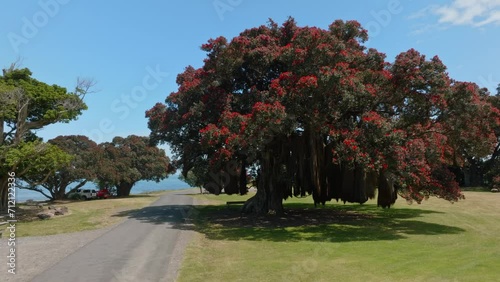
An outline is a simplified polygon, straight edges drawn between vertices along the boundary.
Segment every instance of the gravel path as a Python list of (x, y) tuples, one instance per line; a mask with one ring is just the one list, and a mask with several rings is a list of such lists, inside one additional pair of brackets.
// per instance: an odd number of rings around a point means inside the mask
[[(0, 239), (0, 257), (3, 261), (0, 263), (1, 281), (8, 282), (20, 282), (29, 281), (36, 276), (65, 258), (67, 256), (109, 231), (113, 227), (109, 227), (103, 229), (73, 233), (54, 235), (48, 236), (26, 237), (16, 238), (16, 275), (8, 273), (7, 257), (8, 251), (7, 238)], [(6, 230), (3, 237), (8, 235)]]
[[(50, 269), (73, 256), (78, 251), (85, 247), (92, 245), (94, 241), (99, 240), (108, 233), (116, 232), (114, 231), (126, 222), (117, 225), (97, 230), (47, 236), (27, 237), (16, 238), (16, 274), (12, 275), (7, 272), (8, 268), (7, 262), (8, 248), (7, 242), (8, 231), (4, 232), (3, 236), (0, 240), (0, 260), (0, 276), (2, 282), (19, 282), (30, 281)], [(186, 230), (178, 230), (179, 234), (178, 238), (174, 244), (167, 272), (165, 277), (166, 281), (175, 281), (182, 259), (185, 248), (191, 239), (194, 231)], [(194, 204), (201, 204), (196, 199)]]

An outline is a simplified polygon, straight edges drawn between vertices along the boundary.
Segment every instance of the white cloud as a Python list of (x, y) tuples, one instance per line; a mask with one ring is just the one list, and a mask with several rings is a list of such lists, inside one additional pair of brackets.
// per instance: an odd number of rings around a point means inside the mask
[(428, 32), (440, 29), (439, 25), (437, 24), (418, 24), (413, 26), (413, 31), (409, 34), (416, 35), (423, 34)]
[(430, 14), (436, 9), (440, 7), (436, 5), (430, 5), (412, 14), (407, 18), (410, 19), (418, 19), (427, 17)]
[(500, 11), (493, 11), (488, 18), (480, 22), (476, 23), (477, 26), (481, 26), (492, 23), (500, 24)]
[(455, 25), (470, 25), (478, 27), (490, 24), (500, 24), (500, 0), (455, 0), (449, 5), (434, 6), (429, 10), (434, 14), (440, 17), (437, 22)]

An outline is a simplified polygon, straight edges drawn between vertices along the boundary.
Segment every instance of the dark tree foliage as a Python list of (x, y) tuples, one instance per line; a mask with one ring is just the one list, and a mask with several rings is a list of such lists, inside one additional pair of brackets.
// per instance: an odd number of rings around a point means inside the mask
[(8, 173), (14, 173), (17, 179), (36, 177), (44, 178), (50, 176), (56, 170), (68, 163), (68, 156), (55, 147), (40, 141), (35, 132), (47, 125), (59, 122), (68, 122), (77, 118), (87, 107), (83, 101), (84, 96), (94, 84), (91, 80), (79, 80), (73, 93), (60, 86), (47, 84), (32, 77), (32, 73), (28, 68), (18, 69), (14, 63), (10, 68), (4, 69), (0, 79), (0, 211), (7, 207), (8, 189)]
[(181, 174), (178, 179), (186, 183), (192, 187), (195, 187), (203, 185), (203, 183), (200, 183), (197, 178), (195, 174), (191, 171), (187, 173), (186, 177)]
[(155, 146), (151, 146), (148, 137), (131, 135), (125, 138), (116, 137), (110, 142), (103, 143), (99, 145), (102, 150), (103, 154), (99, 162), (99, 170), (97, 174), (97, 179), (101, 185), (108, 186), (114, 186), (118, 196), (128, 196), (135, 183), (141, 180), (149, 180), (158, 182), (166, 178), (175, 171), (164, 151)]
[(186, 176), (182, 175), (183, 174), (179, 175), (179, 180), (180, 180), (186, 183), (192, 187), (199, 187), (201, 195), (203, 192), (203, 183), (200, 181), (198, 179), (193, 171), (189, 171)]
[(315, 203), (337, 200), (362, 203), (378, 194), (378, 204), (383, 207), (390, 207), (399, 195), (408, 200), (419, 202), (432, 195), (454, 202), (463, 197), (449, 167), (453, 165), (462, 166), (467, 156), (482, 157), (490, 153), (496, 141), (493, 129), (499, 122), (499, 112), (487, 100), (487, 94), (472, 83), (455, 81), (449, 78), (444, 65), (437, 56), (429, 59), (412, 48), (398, 55), (393, 63), (387, 62), (384, 54), (362, 45), (368, 38), (367, 31), (354, 21), (334, 21), (327, 30), (314, 27), (299, 27), (291, 17), (280, 26), (271, 20), (269, 25), (246, 30), (230, 41), (223, 37), (210, 40), (201, 47), (207, 54), (203, 67), (196, 69), (190, 66), (177, 77), (178, 90), (167, 97), (164, 105), (160, 102), (147, 112), (152, 143), (169, 143), (175, 154), (176, 164), (183, 169), (183, 174), (193, 171), (211, 193), (246, 193), (247, 173), (256, 171), (257, 194), (245, 204), (244, 211), (260, 213), (282, 212), (282, 200), (292, 196), (312, 194)]
[(96, 166), (102, 154), (96, 143), (85, 136), (59, 136), (48, 141), (48, 143), (56, 146), (71, 157), (71, 161), (67, 165), (63, 166), (55, 171), (47, 177), (41, 174), (31, 174), (22, 178), (29, 185), (23, 188), (39, 192), (53, 200), (66, 198), (67, 193), (67, 186), (73, 186), (72, 191), (82, 187), (89, 181), (93, 181), (96, 177), (98, 167)]
[[(497, 142), (495, 147), (493, 151), (489, 157), (486, 161), (480, 163), (482, 169), (481, 174), (484, 174), (484, 178), (482, 180), (488, 184), (489, 186), (493, 186), (495, 188), (500, 188), (500, 125), (494, 128), (495, 133)], [(495, 90), (497, 91), (496, 95), (489, 96), (489, 100), (491, 104), (500, 109), (500, 83)]]

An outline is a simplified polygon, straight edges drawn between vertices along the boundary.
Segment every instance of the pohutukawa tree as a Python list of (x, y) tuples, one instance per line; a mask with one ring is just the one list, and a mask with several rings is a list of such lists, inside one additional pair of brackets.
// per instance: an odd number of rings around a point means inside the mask
[(99, 144), (102, 151), (102, 155), (98, 161), (97, 181), (99, 182), (99, 186), (115, 187), (118, 196), (129, 196), (131, 189), (138, 181), (143, 180), (154, 181), (158, 182), (166, 178), (176, 170), (173, 167), (170, 163), (170, 159), (166, 156), (165, 151), (155, 146), (150, 146), (149, 138), (135, 135), (131, 135), (125, 138), (121, 137), (114, 137), (112, 141)]
[[(84, 186), (86, 183), (95, 179), (98, 172), (98, 164), (103, 154), (96, 143), (85, 136), (77, 135), (59, 136), (48, 141), (49, 144), (55, 146), (64, 152), (70, 158), (70, 162), (53, 171), (51, 174), (47, 175), (40, 173), (36, 173), (26, 174), (22, 179), (28, 185), (20, 186), (20, 188), (36, 191), (42, 194), (52, 200), (57, 200), (64, 199), (68, 193)], [(71, 187), (71, 191), (67, 191), (67, 187)]]
[(244, 206), (244, 211), (260, 213), (283, 211), (282, 201), (291, 196), (312, 194), (315, 204), (333, 200), (362, 203), (378, 194), (378, 205), (389, 208), (399, 195), (407, 200), (420, 202), (431, 195), (455, 202), (463, 196), (448, 166), (463, 165), (464, 156), (484, 156), (490, 153), (496, 141), (493, 129), (499, 122), (499, 111), (486, 101), (488, 94), (472, 83), (460, 82), (450, 79), (443, 64), (437, 56), (430, 59), (412, 49), (398, 55), (393, 63), (387, 62), (384, 54), (362, 45), (368, 38), (367, 31), (354, 21), (334, 21), (327, 30), (314, 27), (299, 27), (291, 17), (280, 26), (271, 20), (269, 25), (246, 30), (229, 42), (223, 37), (209, 40), (201, 49), (208, 53), (202, 68), (189, 67), (177, 77), (178, 91), (167, 96), (165, 104), (158, 103), (146, 113), (153, 142), (169, 144), (175, 154), (176, 162), (185, 174), (192, 170), (210, 192), (247, 193), (247, 171), (256, 171), (257, 193)]

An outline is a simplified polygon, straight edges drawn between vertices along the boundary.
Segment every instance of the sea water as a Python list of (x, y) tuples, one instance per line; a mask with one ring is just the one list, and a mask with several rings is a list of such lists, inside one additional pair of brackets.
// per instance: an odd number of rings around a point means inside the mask
[[(168, 190), (174, 190), (190, 188), (190, 186), (184, 182), (178, 179), (178, 175), (172, 175), (165, 179), (159, 182), (149, 181), (139, 181), (132, 187), (131, 194), (138, 194), (155, 191)], [(33, 191), (24, 189), (16, 189), (16, 202), (24, 202), (29, 199), (37, 201), (41, 201), (48, 200), (48, 198), (38, 192)], [(84, 186), (84, 188), (97, 189), (93, 183), (89, 183)], [(42, 189), (48, 194), (50, 193), (46, 190)]]

